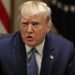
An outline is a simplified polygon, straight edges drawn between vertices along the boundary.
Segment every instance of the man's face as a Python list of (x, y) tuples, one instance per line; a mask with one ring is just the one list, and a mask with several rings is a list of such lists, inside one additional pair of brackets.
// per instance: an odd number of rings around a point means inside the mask
[(20, 21), (20, 30), (22, 38), (24, 43), (32, 47), (34, 47), (40, 44), (41, 44), (45, 37), (47, 32), (49, 32), (49, 25), (47, 21), (46, 20), (45, 16), (42, 14), (38, 14), (36, 15), (27, 15), (21, 16)]

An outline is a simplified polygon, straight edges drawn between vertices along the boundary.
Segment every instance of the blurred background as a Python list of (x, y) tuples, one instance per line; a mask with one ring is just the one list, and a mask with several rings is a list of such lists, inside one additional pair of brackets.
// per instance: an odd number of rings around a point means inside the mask
[[(51, 7), (52, 11), (52, 19), (53, 23), (52, 30), (53, 33), (61, 35), (66, 38), (74, 42), (75, 45), (75, 0), (40, 0), (38, 1), (43, 1), (45, 2)], [(29, 1), (27, 0), (0, 0), (0, 34), (7, 34), (12, 33), (17, 31), (19, 27), (18, 20), (18, 9), (20, 4), (26, 1)]]

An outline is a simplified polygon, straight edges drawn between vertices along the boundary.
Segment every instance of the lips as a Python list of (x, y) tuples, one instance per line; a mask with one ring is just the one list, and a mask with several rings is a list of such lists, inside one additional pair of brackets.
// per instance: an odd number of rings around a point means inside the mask
[(27, 36), (27, 38), (32, 38), (32, 36)]
[(32, 41), (33, 39), (33, 37), (31, 36), (27, 36), (26, 39), (28, 41)]

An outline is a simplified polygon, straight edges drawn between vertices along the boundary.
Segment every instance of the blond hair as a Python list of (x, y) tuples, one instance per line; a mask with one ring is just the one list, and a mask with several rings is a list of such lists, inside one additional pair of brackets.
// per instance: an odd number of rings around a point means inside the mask
[(45, 13), (46, 14), (48, 19), (49, 19), (51, 15), (51, 11), (50, 7), (47, 7), (49, 6), (45, 3), (40, 1), (27, 1), (25, 2), (21, 5), (19, 9), (20, 13), (20, 15), (24, 15), (31, 14), (36, 15), (34, 14)]

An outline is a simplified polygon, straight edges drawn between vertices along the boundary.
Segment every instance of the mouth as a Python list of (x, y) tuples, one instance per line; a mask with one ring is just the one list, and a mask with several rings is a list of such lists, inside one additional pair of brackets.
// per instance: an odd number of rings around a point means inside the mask
[(27, 36), (26, 39), (28, 41), (32, 41), (33, 39), (33, 37), (31, 36)]

